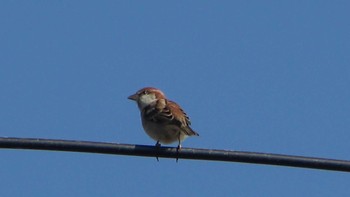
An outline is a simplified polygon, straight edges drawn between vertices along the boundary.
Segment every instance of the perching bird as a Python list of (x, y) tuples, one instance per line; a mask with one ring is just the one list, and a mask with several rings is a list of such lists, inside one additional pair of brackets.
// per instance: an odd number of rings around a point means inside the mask
[(142, 124), (145, 131), (149, 136), (157, 142), (156, 145), (158, 147), (162, 144), (168, 144), (178, 142), (177, 150), (179, 151), (181, 148), (181, 142), (189, 136), (199, 136), (199, 134), (193, 130), (190, 126), (191, 122), (186, 114), (179, 105), (172, 101), (168, 100), (162, 91), (158, 89), (150, 87), (146, 87), (138, 91), (134, 94), (127, 98), (137, 102), (141, 115)]

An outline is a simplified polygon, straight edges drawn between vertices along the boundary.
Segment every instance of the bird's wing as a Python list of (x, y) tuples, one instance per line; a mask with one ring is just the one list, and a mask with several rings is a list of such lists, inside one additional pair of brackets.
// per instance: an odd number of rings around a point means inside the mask
[(172, 124), (178, 126), (185, 134), (190, 136), (194, 135), (198, 135), (198, 133), (197, 133), (190, 128), (191, 123), (189, 118), (179, 105), (172, 101), (171, 101), (164, 99), (159, 99), (158, 101), (148, 107), (145, 108), (144, 111), (145, 118), (150, 121), (152, 121), (163, 124)]

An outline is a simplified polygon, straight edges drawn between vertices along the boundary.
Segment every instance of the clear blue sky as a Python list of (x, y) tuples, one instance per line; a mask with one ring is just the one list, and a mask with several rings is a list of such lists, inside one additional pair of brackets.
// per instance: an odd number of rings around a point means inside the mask
[[(193, 127), (201, 136), (185, 140), (183, 147), (210, 148), (298, 155), (350, 160), (350, 1), (69, 1), (0, 1), (0, 136), (81, 140), (152, 145), (156, 143), (143, 132), (137, 106), (126, 97), (145, 86), (153, 86), (162, 89), (169, 98), (178, 102), (191, 118)], [(262, 165), (184, 160), (162, 159), (158, 162), (152, 158), (41, 151), (7, 150), (1, 149), (0, 154), (0, 196), (33, 196), (38, 197), (86, 196), (193, 196), (291, 196), (350, 196), (350, 173)]]

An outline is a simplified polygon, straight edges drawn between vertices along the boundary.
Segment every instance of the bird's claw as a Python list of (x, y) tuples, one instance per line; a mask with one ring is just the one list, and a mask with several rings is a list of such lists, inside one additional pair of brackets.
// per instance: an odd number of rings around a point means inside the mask
[(158, 151), (161, 146), (161, 145), (158, 140), (156, 144), (155, 145), (155, 146), (157, 149), (157, 154), (156, 158), (159, 163), (158, 152)]
[(179, 157), (178, 159), (179, 153), (182, 147), (180, 143), (177, 147), (176, 151), (177, 151), (176, 163), (177, 161), (178, 163), (178, 161)]

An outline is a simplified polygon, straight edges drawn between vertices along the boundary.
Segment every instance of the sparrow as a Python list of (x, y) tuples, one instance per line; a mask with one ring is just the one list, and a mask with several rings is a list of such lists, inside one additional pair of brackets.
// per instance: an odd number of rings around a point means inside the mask
[(189, 136), (198, 136), (200, 135), (190, 127), (191, 123), (189, 118), (179, 105), (176, 103), (167, 99), (164, 93), (160, 90), (156, 88), (150, 87), (145, 87), (138, 91), (134, 94), (127, 98), (136, 102), (141, 113), (141, 117), (142, 125), (145, 131), (152, 139), (156, 141), (155, 147), (159, 147), (163, 144), (170, 144), (178, 141), (177, 151), (181, 150), (181, 142), (185, 140)]

